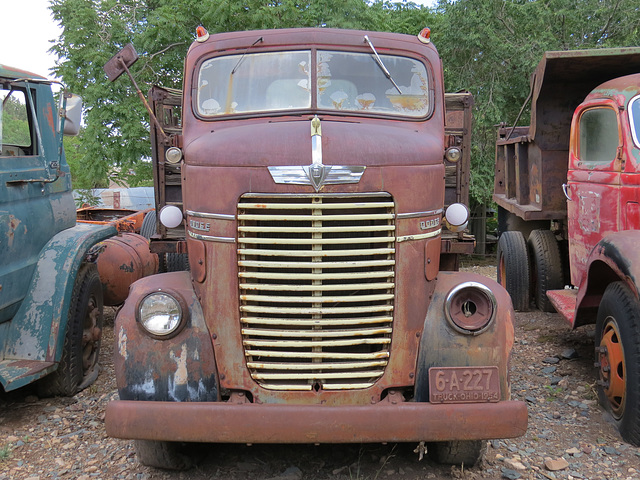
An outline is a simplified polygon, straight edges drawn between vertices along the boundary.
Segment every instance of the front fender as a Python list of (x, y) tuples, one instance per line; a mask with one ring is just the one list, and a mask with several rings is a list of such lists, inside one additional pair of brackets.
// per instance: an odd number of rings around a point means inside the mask
[[(425, 320), (419, 350), (415, 393), (417, 401), (429, 401), (429, 379), (428, 372), (430, 367), (475, 366), (497, 366), (500, 377), (501, 400), (507, 400), (511, 397), (508, 375), (508, 367), (510, 354), (514, 341), (514, 313), (510, 297), (504, 288), (494, 281), (478, 274), (463, 272), (440, 272), (435, 290)], [(448, 294), (455, 286), (468, 281), (478, 282), (489, 288), (496, 298), (497, 310), (495, 320), (482, 334), (474, 335), (461, 334), (453, 328), (445, 317), (445, 302)]]
[(583, 283), (579, 288), (576, 303), (576, 313), (573, 328), (590, 323), (595, 323), (598, 305), (607, 286), (611, 283), (617, 281), (623, 281), (637, 297), (640, 297), (638, 286), (640, 279), (640, 250), (637, 246), (640, 242), (640, 231), (634, 230), (629, 230), (612, 233), (608, 235), (599, 242), (592, 250), (587, 261), (587, 274)]
[[(59, 362), (61, 357), (72, 294), (77, 273), (84, 258), (91, 246), (117, 233), (113, 226), (78, 224), (76, 226), (59, 232), (44, 246), (39, 255), (29, 289), (16, 314), (12, 319), (6, 333), (4, 356), (4, 361), (0, 370), (0, 380), (7, 391), (27, 384), (49, 373), (55, 369), (53, 362)], [(28, 367), (21, 367), (21, 361), (31, 362)]]
[[(114, 364), (120, 400), (209, 402), (219, 400), (218, 380), (212, 341), (205, 323), (201, 305), (192, 286), (189, 272), (173, 272), (146, 277), (133, 283), (128, 297), (116, 318), (115, 325), (116, 347), (114, 355)], [(186, 323), (176, 336), (164, 339), (152, 338), (136, 321), (136, 312), (139, 302), (151, 292), (166, 291), (181, 296), (188, 307), (188, 315)]]

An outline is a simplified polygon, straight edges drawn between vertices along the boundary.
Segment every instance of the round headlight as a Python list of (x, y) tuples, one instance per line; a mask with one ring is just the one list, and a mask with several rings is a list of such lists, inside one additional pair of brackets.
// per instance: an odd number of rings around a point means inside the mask
[(172, 295), (165, 292), (155, 292), (146, 296), (140, 303), (138, 309), (138, 319), (141, 326), (152, 335), (165, 337), (174, 333), (181, 327), (184, 314), (182, 304)]
[(445, 313), (448, 320), (452, 327), (458, 332), (471, 335), (477, 335), (483, 332), (490, 326), (496, 315), (497, 311), (497, 302), (493, 293), (489, 288), (482, 284), (477, 282), (465, 282), (451, 289), (448, 295), (445, 304)]
[(445, 155), (446, 160), (452, 163), (455, 163), (459, 161), (462, 155), (462, 154), (461, 150), (457, 147), (451, 147), (446, 150)]
[(172, 164), (176, 164), (180, 162), (182, 158), (182, 150), (176, 147), (171, 147), (166, 150), (165, 154), (165, 158), (168, 163)]

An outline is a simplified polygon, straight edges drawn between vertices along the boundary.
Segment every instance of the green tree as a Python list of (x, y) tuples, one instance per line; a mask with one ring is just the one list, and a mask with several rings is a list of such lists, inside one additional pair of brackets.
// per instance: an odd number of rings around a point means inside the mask
[[(471, 190), (472, 196), (478, 203), (489, 203), (493, 189), (495, 138), (495, 125), (503, 120), (512, 125), (529, 92), (529, 77), (545, 51), (638, 45), (640, 41), (640, 5), (633, 0), (440, 0), (436, 8), (433, 38), (443, 59), (445, 74), (445, 85), (448, 91), (469, 90), (475, 97)], [(527, 122), (529, 112), (525, 111), (520, 123)]]

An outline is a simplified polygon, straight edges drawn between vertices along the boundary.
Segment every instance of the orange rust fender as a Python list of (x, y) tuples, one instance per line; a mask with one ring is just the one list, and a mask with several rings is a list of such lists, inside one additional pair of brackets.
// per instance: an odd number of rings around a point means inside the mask
[[(429, 401), (429, 367), (488, 366), (497, 366), (500, 377), (501, 400), (508, 400), (510, 396), (510, 385), (508, 371), (510, 354), (514, 341), (514, 313), (510, 297), (504, 288), (491, 279), (477, 274), (464, 272), (439, 272), (437, 283), (425, 320), (420, 343), (416, 372), (415, 397), (417, 401), (425, 402)], [(463, 334), (455, 330), (445, 316), (445, 302), (450, 291), (463, 282), (476, 282), (488, 287), (496, 298), (497, 311), (493, 321), (486, 330), (477, 335)]]
[(640, 231), (634, 230), (627, 230), (609, 234), (598, 243), (592, 250), (587, 261), (587, 274), (579, 288), (576, 303), (576, 311), (572, 328), (591, 323), (595, 323), (599, 304), (606, 288), (611, 283), (617, 281), (623, 281), (639, 299), (640, 297), (639, 286), (640, 278), (640, 250), (638, 246), (640, 242)]
[[(133, 283), (128, 297), (116, 318), (114, 331), (116, 344), (114, 355), (114, 365), (120, 400), (211, 402), (219, 400), (218, 380), (212, 342), (204, 320), (202, 309), (192, 286), (189, 272), (173, 272), (146, 277)], [(151, 293), (160, 291), (182, 297), (187, 308), (185, 323), (178, 333), (168, 338), (154, 338), (139, 325), (136, 319), (136, 311), (141, 300)]]

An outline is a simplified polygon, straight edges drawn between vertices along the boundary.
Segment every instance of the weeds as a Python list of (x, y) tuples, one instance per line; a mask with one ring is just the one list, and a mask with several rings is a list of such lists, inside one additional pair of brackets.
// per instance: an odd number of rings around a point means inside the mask
[(0, 462), (3, 462), (7, 460), (10, 456), (10, 455), (12, 448), (10, 444), (8, 444), (1, 447), (0, 448)]

